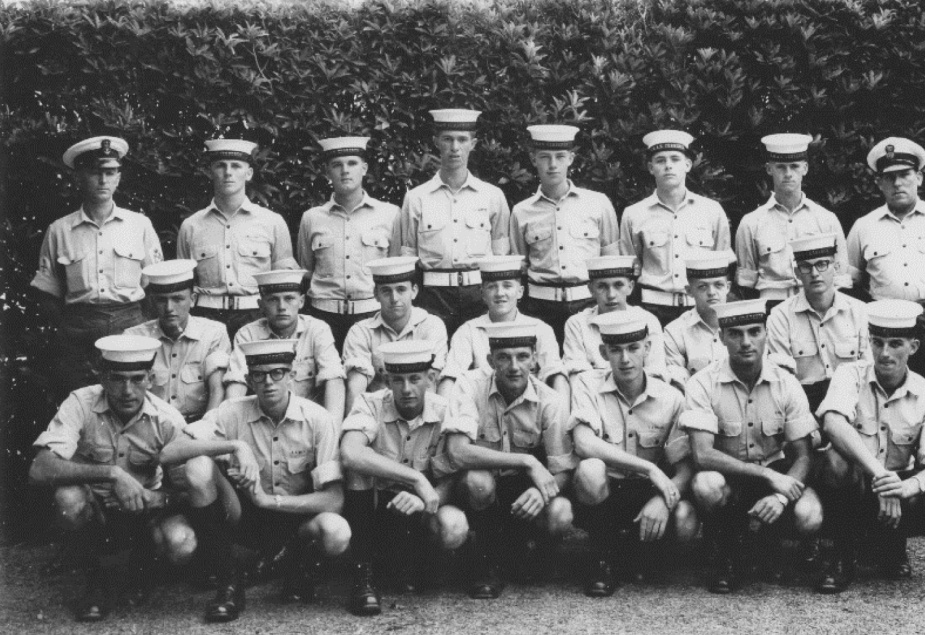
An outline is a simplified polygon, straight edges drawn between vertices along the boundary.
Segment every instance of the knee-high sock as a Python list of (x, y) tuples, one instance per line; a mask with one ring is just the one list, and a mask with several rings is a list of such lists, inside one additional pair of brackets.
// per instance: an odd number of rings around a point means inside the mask
[(234, 560), (233, 549), (232, 529), (223, 504), (219, 499), (206, 506), (198, 508), (192, 508), (189, 513), (191, 523), (196, 533), (199, 547), (202, 551), (202, 557), (207, 569), (215, 573), (220, 586), (230, 583), (234, 576), (236, 568)]
[(344, 509), (344, 516), (350, 526), (352, 534), (351, 543), (351, 549), (354, 561), (359, 562), (371, 562), (373, 548), (374, 518), (375, 512), (374, 508), (375, 494), (374, 490), (347, 490), (345, 494)]

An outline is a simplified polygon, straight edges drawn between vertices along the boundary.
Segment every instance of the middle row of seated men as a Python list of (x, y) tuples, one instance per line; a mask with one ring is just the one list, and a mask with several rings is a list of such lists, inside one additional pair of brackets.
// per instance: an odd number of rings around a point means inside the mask
[[(689, 542), (701, 528), (716, 552), (710, 590), (727, 594), (743, 574), (744, 537), (759, 541), (769, 569), (779, 564), (780, 531), (790, 525), (801, 538), (818, 534), (825, 516), (834, 544), (817, 588), (827, 593), (842, 590), (853, 574), (855, 525), (869, 519), (888, 575), (911, 575), (904, 541), (910, 528), (909, 504), (923, 491), (921, 430), (925, 413), (924, 380), (906, 367), (917, 347), (918, 304), (897, 300), (864, 304), (835, 290), (837, 238), (827, 234), (793, 241), (792, 247), (803, 290), (766, 314), (764, 300), (725, 303), (731, 253), (691, 252), (686, 263), (689, 291), (697, 305), (662, 331), (653, 315), (626, 304), (637, 271), (632, 258), (613, 256), (589, 259), (590, 289), (597, 306), (569, 318), (563, 358), (547, 324), (516, 311), (522, 291), (520, 257), (490, 257), (479, 262), (487, 314), (459, 328), (448, 350), (443, 323), (415, 306), (415, 258), (395, 257), (369, 263), (381, 312), (350, 327), (340, 360), (326, 324), (301, 314), (302, 271), (257, 274), (265, 317), (240, 329), (231, 355), (220, 325), (190, 316), (193, 262), (169, 261), (145, 269), (159, 318), (132, 331), (157, 337), (153, 392), (172, 404), (196, 404), (201, 411), (181, 410), (192, 423), (159, 452), (161, 465), (185, 464), (183, 480), (205, 563), (219, 576), (220, 590), (206, 617), (218, 622), (238, 616), (243, 595), (231, 557), (232, 525), (250, 536), (275, 536), (260, 547), (269, 555), (295, 537), (289, 557), (300, 564), (289, 590), (314, 580), (303, 566), (352, 547), (357, 569), (349, 608), (360, 615), (381, 610), (370, 564), (375, 553), (391, 555), (406, 582), (430, 543), (455, 550), (473, 530), (476, 555), (471, 597), (497, 598), (502, 556), (529, 569), (530, 553), (576, 524), (587, 529), (596, 558), (585, 589), (590, 596), (609, 596), (615, 589), (613, 566), (644, 573), (657, 564), (665, 535)], [(833, 449), (815, 454), (819, 427), (813, 412), (822, 420)], [(215, 343), (196, 350), (214, 329)], [(255, 396), (218, 400), (223, 384), (226, 395)]]

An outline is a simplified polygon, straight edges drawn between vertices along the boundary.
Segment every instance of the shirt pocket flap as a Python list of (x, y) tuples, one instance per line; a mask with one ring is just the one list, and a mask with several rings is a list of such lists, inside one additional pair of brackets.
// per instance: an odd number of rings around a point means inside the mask
[(665, 431), (659, 430), (653, 430), (639, 433), (638, 440), (640, 446), (646, 448), (660, 448), (664, 443)]
[(742, 421), (720, 421), (718, 429), (719, 436), (732, 437), (737, 437), (741, 435), (742, 429)]
[(143, 468), (153, 468), (158, 462), (157, 457), (150, 453), (139, 448), (132, 448), (129, 454), (129, 461), (133, 466)]
[(905, 429), (895, 430), (890, 429), (890, 434), (893, 444), (899, 446), (908, 446), (913, 444), (919, 435), (918, 430), (906, 428)]
[(854, 426), (858, 431), (860, 433), (867, 436), (876, 436), (878, 429), (878, 421), (872, 417), (864, 416), (859, 416), (856, 420)]
[(185, 383), (197, 383), (203, 381), (202, 371), (199, 365), (195, 364), (188, 364), (181, 369), (180, 376), (181, 380)]
[(811, 357), (818, 355), (818, 346), (814, 341), (808, 340), (798, 340), (791, 343), (791, 353), (794, 358)]
[(540, 241), (548, 239), (552, 236), (553, 230), (552, 226), (542, 225), (538, 226), (529, 227), (525, 234), (525, 239), (526, 243), (531, 245)]
[(218, 251), (218, 246), (213, 244), (200, 244), (195, 247), (191, 255), (195, 260), (203, 260), (215, 257)]
[(112, 463), (114, 452), (112, 448), (108, 447), (92, 447), (87, 451), (87, 456), (92, 462), (103, 463)]
[(651, 230), (643, 232), (643, 236), (645, 245), (651, 247), (662, 247), (669, 241), (669, 232), (662, 230)]
[(695, 247), (709, 248), (713, 247), (715, 241), (711, 229), (708, 227), (696, 227), (689, 229), (686, 233), (686, 239), (689, 245)]
[(268, 242), (256, 240), (251, 238), (247, 238), (239, 243), (238, 248), (239, 255), (246, 257), (269, 258), (271, 253), (270, 245)]
[(496, 443), (501, 442), (502, 434), (498, 426), (491, 424), (480, 428), (478, 434), (479, 440), (483, 440), (492, 443)]
[(114, 250), (117, 255), (121, 257), (133, 260), (142, 260), (144, 256), (144, 250), (136, 245), (120, 244), (114, 245)]
[(297, 381), (304, 381), (315, 376), (315, 363), (311, 358), (307, 358), (300, 361), (297, 361), (294, 366), (294, 379)]
[(857, 358), (859, 352), (859, 348), (856, 342), (838, 342), (834, 344), (835, 355), (840, 358), (853, 359)]
[(873, 242), (864, 246), (863, 253), (865, 260), (871, 260), (888, 255), (892, 251), (892, 247), (889, 243), (883, 242)]
[(485, 207), (468, 212), (466, 215), (466, 225), (471, 229), (478, 229), (486, 231), (490, 231), (490, 223), (488, 211)]
[(784, 422), (782, 418), (776, 417), (768, 417), (762, 421), (762, 431), (764, 436), (773, 437), (784, 433)]
[(383, 249), (389, 248), (390, 243), (389, 236), (383, 229), (374, 229), (363, 232), (361, 239), (364, 245), (368, 247), (373, 247)]
[(580, 239), (597, 239), (600, 235), (600, 230), (597, 223), (589, 220), (585, 222), (577, 224), (571, 226), (570, 232), (573, 237)]
[(775, 235), (770, 232), (766, 235), (759, 233), (757, 240), (759, 252), (760, 255), (765, 255), (771, 253), (776, 253), (781, 251), (785, 248), (787, 243), (783, 237)]
[(513, 429), (513, 446), (520, 448), (533, 448), (537, 446), (540, 439), (540, 435), (538, 431), (516, 427)]
[(288, 469), (291, 474), (301, 474), (307, 470), (309, 463), (309, 457), (307, 453), (302, 453), (302, 454), (291, 456), (287, 459)]
[(56, 260), (58, 263), (65, 266), (74, 264), (83, 260), (87, 255), (88, 251), (73, 251), (75, 252), (64, 253), (58, 256)]
[(316, 251), (329, 248), (333, 245), (333, 238), (328, 234), (317, 234), (312, 238), (311, 251)]
[(155, 386), (163, 386), (167, 384), (169, 379), (170, 374), (168, 370), (164, 369), (159, 369), (154, 371), (154, 377), (153, 381)]

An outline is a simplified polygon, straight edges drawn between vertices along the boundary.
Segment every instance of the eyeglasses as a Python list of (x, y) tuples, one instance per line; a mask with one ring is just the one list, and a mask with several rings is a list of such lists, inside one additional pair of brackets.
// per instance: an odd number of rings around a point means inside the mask
[(290, 371), (286, 368), (276, 368), (269, 371), (249, 371), (249, 376), (252, 381), (256, 383), (264, 383), (268, 376), (275, 382), (281, 381)]
[(819, 273), (827, 271), (834, 261), (827, 260), (823, 260), (812, 263), (798, 263), (797, 267), (800, 273), (805, 274), (810, 274), (814, 267)]

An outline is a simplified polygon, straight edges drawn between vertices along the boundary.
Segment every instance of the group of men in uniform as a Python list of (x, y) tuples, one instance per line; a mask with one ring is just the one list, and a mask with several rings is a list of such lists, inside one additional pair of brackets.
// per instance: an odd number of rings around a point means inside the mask
[[(84, 194), (81, 209), (51, 224), (33, 285), (57, 327), (60, 410), (37, 441), (31, 479), (53, 489), (58, 520), (72, 541), (89, 585), (77, 619), (99, 621), (110, 609), (110, 591), (100, 558), (109, 537), (131, 539), (131, 600), (147, 598), (156, 562), (193, 563), (201, 582), (218, 587), (205, 612), (208, 622), (234, 621), (244, 607), (244, 575), (233, 546), (243, 542), (258, 554), (249, 578), (280, 573), (286, 600), (312, 601), (321, 561), (350, 551), (354, 570), (348, 609), (359, 616), (379, 614), (383, 584), (407, 591), (434, 582), (449, 554), (469, 544), (472, 598), (498, 598), (506, 572), (518, 580), (539, 576), (555, 545), (574, 524), (588, 531), (593, 556), (584, 593), (596, 597), (613, 595), (621, 573), (643, 580), (666, 566), (666, 539), (688, 544), (702, 534), (714, 552), (710, 591), (728, 594), (740, 584), (756, 552), (769, 575), (780, 577), (782, 537), (797, 538), (811, 555), (819, 535), (826, 538), (818, 591), (839, 592), (855, 575), (858, 544), (876, 544), (887, 575), (910, 576), (905, 540), (920, 525), (925, 476), (925, 379), (912, 370), (925, 285), (920, 186), (925, 150), (907, 139), (888, 138), (867, 157), (887, 204), (857, 221), (846, 239), (837, 218), (802, 194), (810, 136), (781, 134), (764, 138), (773, 193), (768, 203), (742, 218), (733, 251), (728, 220), (720, 204), (686, 189), (693, 137), (678, 131), (656, 131), (643, 138), (656, 192), (618, 215), (605, 195), (576, 187), (569, 178), (578, 128), (554, 125), (531, 126), (532, 160), (541, 182), (537, 193), (510, 209), (501, 191), (469, 172), (478, 111), (432, 110), (440, 168), (432, 179), (408, 192), (401, 208), (371, 198), (363, 188), (367, 137), (339, 137), (320, 141), (333, 196), (301, 217), (295, 253), (284, 218), (248, 200), (255, 143), (223, 139), (206, 142), (213, 201), (181, 223), (175, 260), (164, 262), (156, 233), (145, 216), (116, 207), (113, 198), (128, 145), (115, 137), (91, 137), (64, 154)], [(853, 285), (870, 291), (869, 305), (839, 290)], [(146, 295), (156, 319), (144, 321), (141, 302)]]

